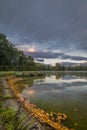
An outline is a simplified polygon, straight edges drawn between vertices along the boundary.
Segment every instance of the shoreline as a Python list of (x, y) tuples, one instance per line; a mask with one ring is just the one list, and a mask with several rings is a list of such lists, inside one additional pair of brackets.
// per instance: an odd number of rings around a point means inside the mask
[[(14, 111), (18, 111), (19, 108), (21, 103), (22, 103), (22, 109), (21, 107), (22, 110), (20, 116), (23, 115), (21, 116), (26, 116), (26, 118), (29, 118), (30, 117), (29, 121), (30, 119), (29, 124), (29, 128), (34, 127), (32, 126), (37, 125), (37, 130), (55, 130), (53, 129), (48, 125), (47, 127), (47, 124), (39, 122), (39, 120), (38, 120), (33, 116), (31, 112), (27, 111), (23, 105), (23, 102), (19, 102), (18, 100), (20, 100), (14, 95), (12, 90), (11, 87), (9, 87), (8, 83), (5, 78), (0, 80), (2, 81), (3, 92), (3, 96), (5, 96), (5, 99), (2, 101), (3, 103), (4, 108), (6, 109), (10, 108), (14, 110)], [(1, 118), (0, 123), (1, 123), (3, 124), (0, 124), (0, 126), (2, 129), (3, 130), (4, 130), (3, 125), (4, 125)], [(8, 96), (8, 100), (7, 98)], [(11, 97), (13, 98), (10, 98)]]
[[(69, 128), (63, 125), (62, 125), (61, 121), (56, 122), (56, 123), (49, 119), (49, 114), (42, 110), (38, 108), (34, 105), (30, 103), (30, 102), (23, 98), (23, 96), (15, 90), (14, 83), (19, 79), (14, 80), (16, 79), (11, 78), (9, 79), (8, 80), (9, 86), (16, 97), (18, 98), (19, 102), (23, 103), (24, 101), (24, 108), (28, 111), (29, 111), (34, 114), (34, 117), (42, 123), (47, 123), (48, 124), (56, 130), (72, 130), (74, 129), (69, 129)], [(60, 117), (61, 119), (61, 116)]]

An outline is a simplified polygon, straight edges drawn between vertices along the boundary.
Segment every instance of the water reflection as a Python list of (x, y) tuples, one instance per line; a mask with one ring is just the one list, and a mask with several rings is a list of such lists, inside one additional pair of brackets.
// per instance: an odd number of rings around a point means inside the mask
[(30, 90), (26, 92), (28, 95), (32, 95), (36, 93), (35, 92), (34, 90)]
[(45, 79), (36, 79), (38, 80), (34, 80), (34, 84), (41, 84), (45, 82)]
[[(50, 111), (61, 112), (65, 113), (69, 115), (70, 119), (66, 122), (65, 123), (70, 126), (77, 129), (78, 130), (86, 130), (87, 128), (86, 123), (87, 125), (87, 112), (86, 114), (87, 108), (87, 77), (84, 75), (81, 76), (77, 74), (78, 75), (72, 75), (58, 74), (56, 75), (49, 75), (47, 76), (43, 79), (38, 79), (34, 80), (32, 87), (28, 87), (24, 89), (23, 93), (22, 93), (24, 97), (29, 98), (30, 101), (35, 104), (40, 108), (45, 110), (46, 111)], [(75, 124), (75, 123), (77, 123), (76, 127)]]
[(75, 76), (71, 75), (73, 76), (65, 75), (67, 76), (61, 76), (61, 78), (56, 78), (56, 75), (49, 75), (51, 76), (47, 76), (43, 79), (38, 79), (34, 80), (32, 87), (26, 87), (23, 92), (23, 95), (26, 96), (29, 94), (29, 95), (31, 99), (31, 95), (42, 95), (42, 97), (44, 93), (45, 96), (50, 96), (51, 93), (52, 95), (56, 93), (56, 94), (59, 93), (63, 94), (63, 90), (64, 91), (64, 95), (65, 94), (72, 91), (71, 96), (74, 91), (74, 95), (79, 93), (82, 91), (85, 91), (87, 88), (87, 77), (80, 77), (73, 75)]

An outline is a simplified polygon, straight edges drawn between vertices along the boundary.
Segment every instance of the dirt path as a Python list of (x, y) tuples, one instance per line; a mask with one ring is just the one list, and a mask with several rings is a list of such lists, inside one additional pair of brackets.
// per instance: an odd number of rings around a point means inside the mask
[(12, 99), (8, 98), (8, 99), (4, 101), (4, 107), (8, 108), (9, 107), (10, 107), (14, 109), (16, 112), (18, 109), (19, 105), (16, 100), (12, 93), (11, 89), (9, 87), (9, 85), (8, 85), (6, 80), (4, 79), (2, 83), (3, 83), (3, 96), (10, 97), (12, 97)]

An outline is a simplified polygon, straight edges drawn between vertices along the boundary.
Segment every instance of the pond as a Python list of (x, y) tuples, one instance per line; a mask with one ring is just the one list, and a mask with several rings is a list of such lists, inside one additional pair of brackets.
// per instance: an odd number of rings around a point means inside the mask
[(71, 74), (67, 74), (61, 73), (63, 74), (55, 74), (57, 75), (51, 74), (46, 74), (45, 78), (38, 79), (34, 79), (33, 84), (31, 87), (28, 87), (28, 86), (24, 89), (22, 93), (24, 97), (28, 99), (32, 103), (36, 105), (37, 107), (42, 109), (46, 111), (47, 112), (51, 112), (51, 111), (64, 113), (68, 115), (68, 120), (64, 121), (63, 124), (64, 124), (70, 128), (74, 128), (77, 130), (86, 130), (87, 128), (87, 76), (84, 74), (77, 74), (75, 73)]

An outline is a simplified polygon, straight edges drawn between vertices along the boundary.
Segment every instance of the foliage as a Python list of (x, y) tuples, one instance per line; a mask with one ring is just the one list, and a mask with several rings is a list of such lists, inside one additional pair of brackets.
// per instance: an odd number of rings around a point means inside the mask
[(15, 110), (10, 108), (5, 109), (1, 109), (0, 112), (0, 116), (3, 122), (4, 128), (7, 130), (27, 130), (27, 129), (30, 124), (29, 123), (31, 122), (29, 122), (33, 115), (30, 115), (27, 119), (25, 115), (21, 115), (21, 107), (23, 106), (20, 105), (17, 111), (13, 111)]
[(15, 112), (13, 109), (7, 108), (9, 109), (2, 109), (1, 113), (0, 114), (2, 120), (5, 125), (6, 130), (14, 130), (13, 126), (14, 122), (14, 118)]
[(7, 38), (4, 34), (0, 34), (0, 65), (2, 69), (3, 70), (7, 69), (5, 70), (13, 69), (11, 70), (15, 69), (15, 66), (19, 68), (21, 68), (17, 66), (25, 66), (34, 65), (34, 61), (33, 57), (29, 56), (25, 56), (23, 52), (18, 50), (14, 45), (9, 42)]
[(30, 121), (33, 115), (31, 115), (27, 118), (23, 113), (21, 116), (21, 109), (23, 104), (20, 104), (20, 105), (17, 111), (13, 110), (15, 109), (7, 108), (3, 108), (3, 104), (4, 103), (0, 102), (0, 119), (1, 119), (3, 123), (2, 124), (4, 127), (4, 129), (9, 130), (27, 130), (28, 126), (29, 127), (32, 129), (33, 126), (30, 127)]

